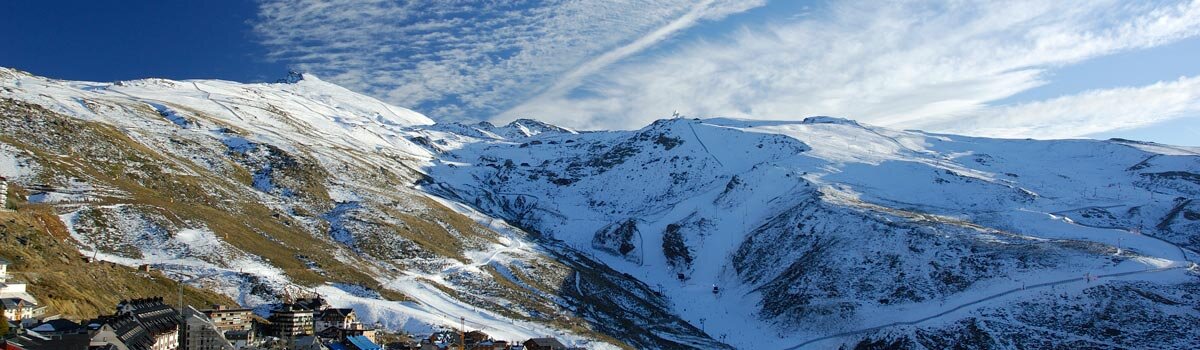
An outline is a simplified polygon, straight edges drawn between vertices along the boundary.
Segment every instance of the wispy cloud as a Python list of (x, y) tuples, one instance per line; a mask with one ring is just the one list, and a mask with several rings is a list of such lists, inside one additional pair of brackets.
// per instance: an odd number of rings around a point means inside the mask
[(1092, 90), (1042, 101), (1037, 101), (985, 109), (966, 117), (955, 118), (926, 124), (926, 128), (953, 132), (1015, 138), (1064, 138), (1139, 127), (1181, 117), (1200, 115), (1200, 75), (1138, 87), (1127, 87)]
[(1068, 137), (1137, 126), (1195, 113), (1196, 77), (1132, 87), (1106, 87), (1043, 101), (997, 106), (998, 101), (1047, 83), (1054, 69), (1114, 53), (1151, 48), (1200, 35), (1200, 0), (1124, 1), (1117, 0), (1057, 1), (914, 1), (880, 2), (835, 1), (802, 8), (804, 12), (701, 37), (692, 36), (662, 44), (702, 22), (716, 20), (763, 5), (764, 0), (682, 0), (410, 2), (383, 0), (285, 1), (265, 0), (255, 29), (274, 57), (325, 76), (328, 80), (419, 110), (439, 120), (536, 118), (577, 128), (637, 128), (676, 109), (690, 115), (796, 120), (809, 115), (842, 115), (878, 125), (994, 136)]
[(801, 20), (750, 27), (719, 39), (698, 40), (671, 54), (613, 69), (578, 88), (585, 92), (534, 100), (510, 110), (503, 118), (529, 114), (576, 127), (638, 127), (675, 109), (699, 116), (721, 115), (751, 118), (784, 119), (820, 114), (843, 115), (876, 124), (908, 128), (926, 127), (1003, 137), (1026, 131), (1049, 137), (1085, 135), (1087, 130), (1150, 122), (1179, 113), (1160, 113), (1150, 118), (1154, 110), (1187, 111), (1181, 99), (1162, 96), (1160, 106), (1115, 117), (1123, 122), (1094, 123), (1096, 118), (1061, 118), (1062, 126), (1041, 122), (1036, 131), (1024, 126), (1005, 129), (1003, 122), (981, 123), (983, 119), (1013, 116), (1033, 121), (1022, 113), (1056, 113), (1042, 117), (1047, 120), (1066, 115), (1101, 95), (1114, 99), (1150, 98), (1154, 94), (1168, 94), (1196, 88), (1189, 80), (1137, 88), (1113, 89), (1007, 108), (988, 106), (993, 102), (1045, 83), (1047, 70), (1104, 55), (1162, 45), (1200, 34), (1200, 1), (1169, 2), (1095, 1), (917, 2), (838, 2)]
[(756, 2), (711, 0), (698, 5), (688, 0), (557, 1), (485, 1), (451, 2), (373, 0), (299, 1), (262, 1), (255, 31), (271, 52), (271, 56), (350, 88), (384, 98), (396, 104), (413, 107), (439, 119), (486, 118), (550, 88), (569, 89), (585, 77), (704, 19), (713, 19), (756, 6)]

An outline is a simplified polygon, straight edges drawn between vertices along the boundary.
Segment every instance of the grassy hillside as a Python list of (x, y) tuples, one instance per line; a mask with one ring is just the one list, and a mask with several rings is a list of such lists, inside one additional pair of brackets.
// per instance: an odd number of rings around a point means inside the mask
[[(50, 307), (49, 314), (60, 314), (67, 318), (80, 320), (112, 313), (117, 303), (124, 299), (162, 296), (173, 306), (178, 300), (178, 283), (156, 271), (148, 273), (128, 267), (105, 262), (87, 262), (74, 246), (74, 241), (67, 235), (66, 230), (47, 207), (28, 206), (14, 212), (0, 212), (0, 256), (13, 262), (9, 270), (14, 279), (28, 281), (29, 290), (42, 304)], [(233, 300), (212, 292), (184, 286), (184, 303), (195, 305), (233, 304)]]
[[(282, 270), (295, 282), (305, 285), (316, 285), (328, 282), (340, 282), (373, 288), (389, 299), (402, 301), (404, 295), (381, 288), (378, 282), (363, 272), (363, 266), (350, 266), (333, 255), (339, 250), (326, 241), (315, 239), (288, 215), (282, 215), (258, 202), (256, 197), (239, 194), (235, 178), (228, 178), (150, 148), (110, 125), (69, 118), (34, 105), (12, 100), (0, 100), (0, 141), (28, 152), (42, 168), (36, 179), (44, 185), (60, 186), (74, 179), (81, 179), (96, 187), (103, 187), (121, 195), (99, 196), (87, 205), (96, 206), (123, 204), (160, 212), (174, 224), (201, 223), (238, 249), (261, 257)], [(97, 235), (120, 229), (116, 227), (104, 227), (104, 218), (95, 220)], [(76, 206), (61, 205), (56, 208), (46, 207), (39, 210), (58, 213)], [(309, 262), (320, 266), (320, 272), (308, 267)]]

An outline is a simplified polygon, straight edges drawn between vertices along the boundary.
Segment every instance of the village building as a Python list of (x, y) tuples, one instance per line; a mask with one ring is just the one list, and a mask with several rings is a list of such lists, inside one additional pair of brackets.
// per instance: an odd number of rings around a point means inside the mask
[(509, 350), (509, 342), (501, 340), (487, 339), (474, 344), (471, 348), (479, 350)]
[(27, 329), (23, 329), (8, 343), (15, 348), (29, 350), (176, 350), (180, 348), (180, 317), (176, 310), (163, 303), (163, 298), (148, 298), (123, 301), (117, 306), (115, 314), (101, 317), (88, 322), (86, 326), (64, 319), (45, 320)]
[(378, 331), (374, 328), (370, 328), (359, 322), (354, 322), (347, 327), (341, 329), (341, 337), (358, 336), (364, 337), (372, 342), (378, 342), (376, 335)]
[(233, 345), (235, 349), (242, 349), (250, 347), (253, 347), (262, 343), (254, 330), (247, 330), (245, 331), (228, 331), (224, 332), (225, 338)]
[(8, 183), (6, 178), (0, 175), (0, 211), (8, 211), (8, 204), (7, 200), (8, 188)]
[(86, 332), (81, 333), (44, 334), (39, 332), (28, 330), (30, 331), (23, 331), (0, 343), (0, 347), (6, 350), (10, 349), (31, 350), (91, 350), (89, 336)]
[(482, 331), (475, 330), (464, 333), (460, 333), (456, 331), (440, 331), (432, 334), (427, 338), (422, 340), (419, 345), (419, 349), (424, 350), (441, 349), (439, 350), (458, 349), (464, 341), (468, 349), (490, 350), (497, 349), (509, 350), (514, 346), (520, 346), (520, 344), (511, 344), (507, 341), (497, 340)]
[(9, 321), (22, 326), (27, 327), (36, 323), (38, 317), (43, 313), (44, 308), (39, 307), (35, 304), (27, 302), (20, 298), (0, 298), (0, 304), (3, 304), (3, 315), (5, 320)]
[(523, 344), (525, 349), (532, 350), (565, 350), (568, 348), (564, 344), (553, 338), (535, 338), (527, 340)]
[(23, 326), (28, 326), (34, 324), (39, 317), (44, 313), (45, 308), (38, 305), (37, 299), (27, 292), (27, 284), (13, 281), (8, 274), (8, 268), (12, 263), (0, 257), (0, 302), (3, 302), (4, 308), (4, 318), (8, 320)]
[(30, 328), (16, 331), (12, 338), (6, 340), (7, 349), (38, 350), (89, 350), (90, 336), (87, 329), (77, 323), (63, 319), (55, 319), (36, 324)]
[(330, 305), (324, 299), (319, 296), (312, 296), (314, 297), (297, 298), (292, 304), (317, 312), (321, 311), (330, 307)]
[(135, 315), (131, 313), (105, 317), (99, 320), (100, 326), (92, 335), (91, 342), (92, 346), (112, 346), (119, 350), (173, 350), (179, 348), (178, 316), (172, 309), (170, 321), (176, 321), (173, 326), (167, 327), (165, 320), (144, 323)]
[(70, 334), (87, 334), (87, 330), (84, 326), (69, 320), (58, 318), (59, 319), (46, 320), (33, 326), (29, 330), (36, 332), (42, 335), (46, 335), (50, 336)]
[(353, 324), (357, 323), (357, 318), (353, 309), (347, 308), (326, 308), (318, 313), (315, 322), (315, 331), (320, 332), (330, 328), (341, 329), (348, 329)]
[(235, 348), (242, 348), (256, 343), (255, 333), (253, 330), (253, 314), (252, 309), (246, 308), (231, 308), (221, 305), (213, 305), (212, 309), (200, 310), (207, 317), (229, 342), (233, 344)]
[(373, 342), (377, 342), (376, 336), (377, 330), (372, 328), (367, 328), (362, 324), (357, 322), (352, 324), (348, 328), (328, 327), (321, 331), (317, 332), (317, 336), (326, 339), (340, 341), (344, 341), (348, 338), (354, 336), (361, 336)]
[(362, 336), (350, 336), (341, 341), (335, 342), (330, 342), (328, 346), (330, 350), (383, 350), (383, 347)]
[(407, 339), (402, 339), (383, 344), (384, 348), (388, 350), (417, 350), (421, 349), (421, 343), (415, 339), (411, 338), (405, 338)]
[(223, 332), (203, 313), (187, 305), (184, 311), (183, 346), (185, 350), (235, 350), (234, 345), (229, 342), (224, 336)]
[(270, 335), (282, 338), (293, 338), (306, 335), (314, 335), (314, 310), (295, 304), (283, 304), (281, 308), (273, 311), (269, 317), (270, 325)]
[(294, 350), (326, 350), (330, 349), (322, 343), (318, 337), (309, 335), (310, 336), (303, 336), (295, 338), (293, 340), (288, 348)]
[(445, 349), (452, 346), (456, 347), (461, 343), (459, 334), (455, 331), (441, 331), (431, 334), (425, 341), (437, 349)]
[(118, 324), (112, 327), (118, 330), (117, 335), (130, 350), (174, 350), (179, 348), (180, 342), (179, 338), (181, 318), (177, 311), (164, 303), (161, 297), (134, 299), (121, 302), (117, 307), (117, 314), (112, 320)]

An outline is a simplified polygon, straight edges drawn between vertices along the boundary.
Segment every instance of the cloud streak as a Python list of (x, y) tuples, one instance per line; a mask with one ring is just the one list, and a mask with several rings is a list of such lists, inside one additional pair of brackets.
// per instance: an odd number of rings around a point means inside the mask
[(416, 2), (382, 0), (288, 1), (265, 0), (255, 30), (274, 58), (317, 73), (330, 81), (421, 111), (440, 121), (489, 119), (500, 122), (526, 116), (576, 128), (638, 128), (677, 109), (689, 115), (795, 120), (812, 115), (840, 115), (883, 126), (1006, 137), (1070, 137), (1139, 126), (1195, 114), (1196, 77), (1132, 87), (1103, 87), (1047, 100), (1000, 106), (997, 102), (1049, 82), (1055, 69), (1102, 56), (1164, 45), (1200, 35), (1200, 0), (1130, 2), (1117, 0), (1061, 1), (908, 1), (886, 2), (835, 1), (804, 9), (802, 13), (702, 37), (685, 35), (694, 26), (762, 6), (764, 1), (710, 0), (519, 1)]
[[(792, 119), (812, 115), (843, 115), (879, 125), (906, 128), (931, 128), (997, 136), (1013, 134), (995, 124), (983, 128), (977, 115), (1000, 116), (998, 110), (1011, 114), (1049, 110), (1030, 107), (999, 109), (988, 104), (1045, 83), (1047, 70), (1110, 54), (1152, 47), (1195, 36), (1200, 30), (1200, 2), (1154, 3), (1111, 1), (1067, 1), (981, 2), (959, 1), (942, 3), (916, 2), (875, 3), (839, 2), (806, 20), (748, 28), (721, 39), (696, 41), (673, 53), (642, 63), (620, 66), (579, 89), (587, 94), (566, 94), (558, 98), (532, 101), (510, 111), (503, 119), (523, 115), (546, 116), (550, 121), (583, 128), (636, 128), (677, 108), (691, 115), (775, 119)], [(1058, 137), (1085, 135), (1079, 125), (1067, 124), (1037, 131), (1039, 135)], [(1110, 94), (1166, 92), (1169, 88), (1113, 89)], [(1147, 122), (1158, 119), (1131, 115), (1125, 120)], [(1043, 102), (1066, 104), (1080, 99), (1062, 99)], [(1183, 89), (1191, 84), (1163, 84)], [(1075, 124), (1095, 121), (1069, 118)]]
[(1092, 90), (1042, 101), (1037, 101), (984, 109), (970, 116), (927, 125), (928, 129), (1011, 138), (1064, 138), (1139, 127), (1178, 118), (1200, 114), (1200, 75), (1138, 87), (1127, 87)]
[(300, 69), (315, 72), (329, 80), (418, 110), (441, 119), (487, 118), (545, 90), (546, 86), (569, 88), (588, 75), (657, 42), (704, 19), (714, 19), (756, 6), (755, 2), (709, 0), (698, 6), (686, 0), (546, 1), (499, 1), (437, 2), (373, 0), (369, 1), (267, 1), (261, 3), (255, 31), (274, 59), (286, 61)]

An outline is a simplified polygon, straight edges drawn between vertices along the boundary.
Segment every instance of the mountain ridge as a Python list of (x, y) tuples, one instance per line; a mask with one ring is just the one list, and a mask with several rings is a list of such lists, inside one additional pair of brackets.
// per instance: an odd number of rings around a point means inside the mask
[[(1177, 305), (1200, 305), (1185, 295), (1197, 285), (1193, 251), (1200, 247), (1200, 160), (1190, 148), (1122, 140), (1004, 140), (886, 129), (830, 116), (795, 121), (667, 118), (631, 131), (578, 131), (524, 119), (506, 125), (435, 123), (427, 117), (306, 76), (289, 84), (240, 84), (220, 81), (151, 79), (112, 84), (52, 80), (0, 68), (7, 126), (0, 134), (0, 171), (18, 186), (42, 186), (18, 207), (50, 207), (61, 216), (79, 250), (125, 265), (149, 263), (174, 276), (218, 275), (215, 284), (199, 285), (264, 311), (290, 286), (317, 292), (389, 327), (419, 332), (457, 323), (450, 314), (466, 314), (471, 323), (511, 338), (555, 333), (587, 347), (681, 348), (788, 347), (832, 334), (847, 335), (808, 346), (896, 345), (903, 348), (935, 348), (966, 342), (980, 346), (1131, 344), (1173, 346), (1200, 343), (1200, 335), (1161, 315), (1200, 319)], [(1102, 302), (1105, 294), (1127, 335), (1036, 321), (1055, 312), (1084, 320), (1100, 317), (1073, 309)], [(918, 324), (902, 324), (989, 295), (1051, 280), (1075, 281), (970, 306)], [(1077, 280), (1081, 275), (1104, 276), (1142, 269), (1166, 269), (1160, 273)], [(1160, 326), (1183, 335), (1172, 339), (1150, 331)], [(65, 126), (80, 135), (54, 138)], [(122, 134), (112, 142), (77, 143)], [(1152, 297), (1113, 296), (1114, 290)], [(950, 336), (965, 328), (973, 338)]]

